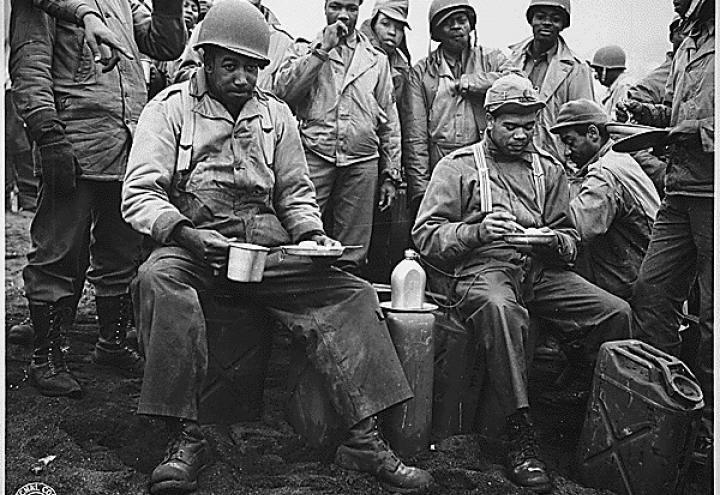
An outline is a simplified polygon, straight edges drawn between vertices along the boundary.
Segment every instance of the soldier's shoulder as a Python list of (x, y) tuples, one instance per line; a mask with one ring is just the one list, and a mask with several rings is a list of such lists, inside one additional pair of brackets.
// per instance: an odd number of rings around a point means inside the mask
[(541, 162), (548, 167), (564, 169), (563, 164), (554, 156), (549, 152), (537, 146), (533, 146), (533, 149), (530, 151), (535, 155), (537, 155)]
[(190, 81), (185, 81), (179, 83), (173, 84), (167, 87), (158, 93), (149, 103), (163, 104), (167, 104), (180, 103), (182, 93), (182, 89), (183, 85), (188, 85)]
[(468, 145), (453, 151), (440, 160), (437, 166), (450, 167), (460, 169), (469, 164), (474, 167), (474, 145)]
[(256, 88), (257, 97), (259, 102), (267, 108), (272, 115), (287, 114), (293, 114), (285, 101), (281, 99), (272, 92), (260, 88)]

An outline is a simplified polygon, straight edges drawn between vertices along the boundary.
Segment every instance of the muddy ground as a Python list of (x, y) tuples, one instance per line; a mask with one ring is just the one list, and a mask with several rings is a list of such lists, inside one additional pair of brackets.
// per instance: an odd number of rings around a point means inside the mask
[[(92, 365), (87, 359), (97, 334), (90, 290), (87, 286), (71, 336), (70, 367), (83, 385), (85, 393), (81, 399), (47, 398), (37, 393), (25, 380), (25, 370), (31, 354), (31, 346), (6, 344), (6, 413), (5, 492), (12, 495), (21, 486), (32, 481), (41, 481), (53, 487), (58, 494), (146, 494), (149, 474), (163, 456), (166, 439), (162, 424), (135, 415), (134, 409), (140, 386), (139, 380), (125, 379)], [(333, 465), (328, 452), (307, 448), (284, 420), (285, 388), (289, 358), (287, 346), (278, 338), (273, 351), (266, 384), (264, 413), (261, 421), (238, 423), (225, 432), (212, 426), (205, 429), (216, 450), (215, 462), (201, 475), (199, 494), (276, 494), (281, 495), (330, 494), (367, 495), (381, 492), (380, 487), (370, 476), (345, 472)], [(480, 494), (495, 495), (530, 494), (508, 482), (503, 466), (502, 445), (496, 441), (461, 434), (438, 442), (435, 450), (412, 460), (418, 465), (431, 470), (437, 483), (427, 494), (460, 495)], [(584, 488), (574, 481), (572, 459), (582, 422), (583, 411), (534, 407), (543, 453), (553, 472), (555, 495), (607, 495), (609, 491)], [(29, 245), (27, 232), (31, 215), (25, 212), (15, 214), (7, 212), (6, 217), (6, 328), (27, 316), (26, 302), (23, 296), (21, 271)], [(694, 467), (684, 495), (712, 494), (712, 481), (707, 472)], [(57, 456), (45, 466), (37, 461), (48, 456)]]

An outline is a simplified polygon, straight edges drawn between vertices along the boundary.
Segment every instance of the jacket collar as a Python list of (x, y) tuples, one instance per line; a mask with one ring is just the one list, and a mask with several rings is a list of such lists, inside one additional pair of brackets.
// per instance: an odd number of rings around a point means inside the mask
[(400, 46), (391, 53), (389, 54), (385, 51), (380, 41), (371, 26), (371, 20), (367, 19), (361, 25), (359, 31), (366, 36), (368, 40), (375, 49), (383, 53), (385, 53), (388, 58), (391, 67), (396, 68), (409, 68), (409, 54), (406, 43), (406, 39), (404, 37)]
[(611, 148), (614, 143), (614, 141), (610, 138), (587, 163), (577, 170), (573, 175), (576, 177), (584, 177), (587, 173), (591, 166), (596, 163), (609, 152), (611, 151)]
[[(349, 66), (345, 74), (342, 87), (343, 90), (366, 72), (372, 67), (376, 65), (381, 54), (378, 50), (373, 47), (369, 39), (359, 31), (355, 30), (356, 40), (356, 46)], [(334, 48), (330, 52), (329, 56), (330, 60), (343, 64), (343, 59), (338, 49)], [(322, 42), (322, 32), (320, 32), (311, 45), (313, 47)]]
[[(192, 111), (208, 119), (222, 119), (232, 122), (232, 118), (230, 114), (220, 101), (214, 98), (210, 93), (206, 75), (203, 69), (201, 68), (194, 72), (190, 80), (190, 94), (196, 101)], [(236, 120), (238, 122), (260, 116), (266, 122), (270, 122), (267, 103), (268, 98), (263, 92), (256, 87), (254, 91), (251, 99), (246, 102)]]
[[(562, 37), (563, 36), (559, 36), (556, 53), (550, 58), (545, 79), (540, 90), (540, 99), (546, 103), (550, 99), (557, 89), (569, 75), (575, 65), (584, 63), (570, 49)], [(533, 39), (532, 37), (510, 47), (514, 54), (514, 61), (517, 66), (522, 67), (524, 59), (527, 55), (529, 46)]]

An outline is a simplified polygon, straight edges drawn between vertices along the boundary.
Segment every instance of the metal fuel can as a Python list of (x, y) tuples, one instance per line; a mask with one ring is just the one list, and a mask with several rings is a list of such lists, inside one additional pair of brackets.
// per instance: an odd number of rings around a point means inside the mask
[(622, 340), (604, 343), (601, 347), (595, 368), (591, 395), (579, 443), (578, 460), (580, 478), (588, 486), (610, 489), (620, 495), (678, 494), (688, 466), (698, 422), (704, 404), (701, 390), (692, 373), (682, 361), (647, 344), (636, 340)]
[(390, 335), (407, 379), (414, 394), (413, 398), (388, 409), (382, 416), (383, 432), (395, 451), (402, 457), (409, 457), (429, 449), (432, 423), (433, 378), (434, 374), (434, 352), (433, 335), (436, 306), (426, 303), (419, 309), (394, 309), (390, 303), (381, 303), (385, 316)]

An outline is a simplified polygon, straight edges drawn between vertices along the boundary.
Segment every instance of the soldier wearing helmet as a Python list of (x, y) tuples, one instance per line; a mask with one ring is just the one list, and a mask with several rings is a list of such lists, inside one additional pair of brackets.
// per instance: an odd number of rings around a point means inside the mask
[(486, 126), (484, 108), (485, 94), (492, 83), (502, 75), (517, 70), (510, 66), (506, 57), (498, 50), (486, 48), (473, 42), (476, 20), (476, 11), (467, 0), (434, 0), (430, 6), (428, 17), (432, 39), (440, 43), (438, 47), (413, 67), (404, 100), (401, 105), (401, 116), (403, 120), (403, 160), (408, 182), (408, 194), (415, 211), (424, 193), (433, 170), (439, 160), (453, 151), (476, 142), (481, 138)]
[[(518, 75), (507, 75), (494, 82), (486, 94), (487, 128), (480, 143), (454, 151), (438, 163), (421, 204), (413, 230), (413, 240), (426, 261), (454, 274), (452, 289), (446, 295), (457, 308), (460, 317), (478, 337), (487, 365), (485, 373), (504, 417), (511, 445), (507, 460), (509, 474), (514, 483), (541, 493), (550, 492), (553, 484), (539, 455), (528, 401), (527, 354), (533, 351), (525, 346), (530, 316), (550, 321), (566, 335), (565, 342), (586, 350), (581, 359), (587, 370), (601, 342), (629, 336), (630, 309), (626, 302), (592, 284), (569, 269), (576, 257), (578, 237), (570, 212), (568, 184), (563, 168), (552, 156), (534, 146), (532, 142), (538, 115), (545, 106), (530, 81)], [(524, 242), (522, 234), (532, 234), (536, 239)], [(509, 234), (521, 234), (512, 239)]]
[(624, 50), (620, 47), (616, 45), (608, 45), (597, 50), (590, 65), (595, 72), (595, 76), (602, 86), (606, 87), (606, 94), (600, 97), (599, 102), (601, 103), (612, 120), (616, 120), (615, 111), (616, 104), (627, 97), (627, 92), (634, 81), (629, 77), (626, 71), (626, 56)]
[(562, 106), (557, 120), (551, 131), (561, 137), (570, 158), (580, 168), (569, 179), (571, 195), (570, 210), (580, 237), (579, 253), (574, 269), (588, 280), (611, 293), (626, 300), (630, 299), (639, 268), (647, 249), (653, 224), (660, 203), (660, 199), (651, 181), (633, 158), (629, 154), (612, 151), (613, 140), (609, 136), (606, 125), (609, 121), (607, 113), (600, 105), (589, 100), (576, 100)]
[[(267, 91), (272, 91), (274, 77), (280, 65), (284, 52), (292, 45), (293, 39), (282, 27), (281, 23), (271, 10), (264, 6), (260, 0), (251, 0), (249, 2), (258, 8), (266, 20), (270, 28), (270, 43), (268, 53), (269, 64), (260, 70), (258, 76), (257, 87)], [(197, 43), (200, 29), (202, 25), (202, 20), (192, 32), (185, 50), (177, 63), (177, 67), (172, 70), (170, 75), (175, 83), (187, 80), (192, 72), (202, 64), (202, 54), (195, 47)]]
[(643, 103), (631, 100), (618, 103), (618, 113), (633, 117), (641, 124), (670, 128), (668, 139), (662, 144), (667, 145), (667, 170), (665, 178), (665, 197), (658, 213), (647, 254), (641, 266), (632, 301), (633, 313), (633, 328), (640, 338), (665, 351), (676, 355), (680, 353), (681, 340), (678, 331), (682, 305), (695, 279), (699, 290), (699, 321), (700, 339), (695, 369), (705, 400), (701, 427), (694, 455), (698, 461), (711, 463), (713, 451), (713, 301), (713, 239), (715, 155), (715, 2), (711, 0), (675, 0), (673, 4), (678, 14), (684, 18), (685, 37), (674, 55), (663, 104)]
[[(278, 246), (302, 242), (329, 247), (339, 244), (325, 235), (296, 122), (286, 104), (255, 86), (260, 69), (268, 64), (269, 28), (259, 10), (244, 0), (220, 0), (208, 11), (195, 46), (203, 48), (203, 66), (186, 81), (166, 89), (143, 109), (137, 132), (144, 137), (133, 145), (123, 188), (122, 214), (134, 228), (155, 240), (155, 249), (141, 267), (132, 287), (138, 310), (138, 332), (147, 357), (138, 408), (140, 414), (166, 417), (175, 432), (166, 457), (151, 474), (150, 493), (183, 493), (196, 490), (198, 472), (209, 463), (210, 448), (198, 424), (198, 400), (208, 364), (206, 326), (197, 291), (217, 290), (241, 293), (308, 343), (307, 354), (328, 387), (327, 392), (349, 430), (348, 439), (337, 449), (336, 462), (342, 467), (372, 473), (387, 488), (411, 492), (433, 481), (428, 472), (404, 465), (378, 433), (375, 414), (412, 396), (384, 322), (377, 317), (380, 309), (373, 288), (366, 282), (335, 268), (316, 264), (304, 257), (283, 257)], [(231, 238), (270, 249), (261, 283), (233, 285), (226, 278), (228, 250)]]
[(594, 99), (592, 75), (589, 66), (573, 53), (560, 33), (570, 25), (571, 15), (571, 0), (532, 0), (526, 12), (526, 18), (532, 29), (533, 37), (518, 43), (510, 47), (512, 54), (510, 58), (513, 64), (521, 68), (539, 92), (540, 99), (547, 104), (539, 118), (539, 127), (536, 139), (538, 146), (551, 153), (555, 158), (565, 164), (566, 159), (561, 141), (549, 131), (556, 118), (560, 108), (566, 102), (578, 99)]
[(329, 229), (344, 244), (359, 245), (363, 248), (348, 251), (339, 259), (338, 266), (360, 274), (365, 268), (372, 231), (373, 216), (376, 206), (383, 210), (391, 208), (401, 179), (400, 166), (400, 127), (390, 66), (383, 50), (376, 49), (365, 35), (356, 29), (361, 0), (326, 0), (325, 5), (326, 26), (310, 44), (296, 43), (286, 54), (275, 80), (275, 93), (296, 110), (311, 177), (315, 186), (318, 201)]

